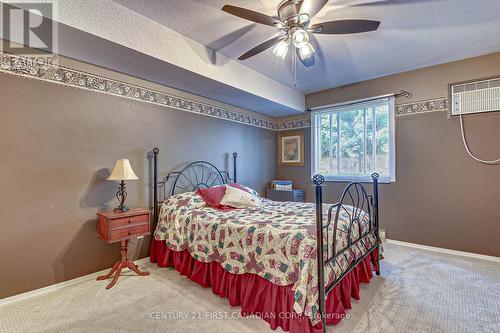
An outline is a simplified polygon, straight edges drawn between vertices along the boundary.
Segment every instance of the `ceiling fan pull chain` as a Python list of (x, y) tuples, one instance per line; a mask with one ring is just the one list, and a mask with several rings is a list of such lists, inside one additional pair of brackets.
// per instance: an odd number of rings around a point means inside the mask
[[(292, 52), (292, 70), (294, 78), (294, 86), (297, 86), (297, 57), (296, 52)], [(295, 46), (291, 46), (292, 48)]]

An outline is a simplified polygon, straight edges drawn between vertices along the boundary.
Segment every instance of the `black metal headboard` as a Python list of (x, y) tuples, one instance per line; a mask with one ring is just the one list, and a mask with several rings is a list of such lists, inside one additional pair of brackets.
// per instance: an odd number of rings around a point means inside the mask
[[(159, 148), (152, 149), (153, 155), (153, 210), (154, 228), (158, 219), (158, 209), (159, 205), (167, 196), (166, 185), (169, 180), (173, 179), (173, 183), (171, 188), (170, 195), (197, 190), (199, 188), (207, 188), (232, 182), (237, 183), (236, 161), (237, 157), (237, 152), (232, 154), (233, 160), (233, 177), (229, 177), (229, 172), (219, 170), (216, 166), (209, 162), (203, 161), (199, 161), (193, 162), (184, 167), (181, 171), (170, 172), (162, 181), (158, 181), (158, 160)], [(159, 186), (163, 186), (163, 200), (159, 201), (158, 190)]]
[(171, 177), (175, 177), (175, 179), (171, 189), (171, 195), (197, 190), (199, 188), (207, 188), (227, 183), (227, 178), (224, 178), (223, 173), (211, 163), (204, 161), (198, 161), (191, 163), (178, 172), (170, 172), (165, 180), (168, 181)]

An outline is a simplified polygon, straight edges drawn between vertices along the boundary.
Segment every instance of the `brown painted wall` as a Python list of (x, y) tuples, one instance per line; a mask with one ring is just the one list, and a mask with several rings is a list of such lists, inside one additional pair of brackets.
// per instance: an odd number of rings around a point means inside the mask
[[(0, 298), (31, 290), (108, 268), (120, 257), (118, 245), (109, 246), (96, 237), (96, 212), (105, 202), (115, 206), (113, 199), (117, 184), (105, 180), (117, 158), (128, 158), (140, 180), (127, 182), (129, 197), (127, 201), (130, 206), (149, 206), (150, 198), (149, 184), (150, 164), (146, 156), (148, 151), (155, 146), (161, 148), (160, 169), (164, 173), (176, 170), (185, 163), (200, 159), (210, 161), (225, 170), (230, 162), (228, 154), (238, 151), (239, 182), (263, 191), (276, 172), (275, 160), (276, 152), (275, 134), (271, 131), (121, 98), (8, 75), (0, 74), (0, 205)], [(131, 248), (135, 258), (147, 256), (149, 242), (147, 238)], [(79, 64), (86, 70), (95, 70), (84, 64)]]
[[(500, 243), (498, 239), (500, 232), (500, 166), (487, 166), (474, 161), (466, 153), (462, 143), (458, 118), (448, 119), (445, 112), (396, 117), (396, 183), (381, 186), (381, 223), (386, 232), (387, 238), (440, 247), (491, 255), (500, 256)], [(427, 68), (359, 83), (308, 95), (306, 99), (307, 106), (311, 107), (391, 93), (404, 89), (413, 93), (413, 101), (448, 96), (447, 83), (477, 78), (500, 75), (500, 53), (490, 55)], [(466, 117), (466, 129), (471, 149), (478, 155), (487, 159), (499, 158), (500, 154), (500, 112)], [(310, 130), (305, 129), (306, 162), (304, 167), (292, 167), (278, 168), (277, 174), (280, 179), (292, 179), (298, 187), (306, 189), (306, 199), (313, 202), (314, 194), (310, 180), (311, 169), (310, 152), (311, 139)], [(335, 202), (346, 183), (328, 183), (326, 189), (326, 199)], [(398, 103), (410, 102), (402, 98)]]

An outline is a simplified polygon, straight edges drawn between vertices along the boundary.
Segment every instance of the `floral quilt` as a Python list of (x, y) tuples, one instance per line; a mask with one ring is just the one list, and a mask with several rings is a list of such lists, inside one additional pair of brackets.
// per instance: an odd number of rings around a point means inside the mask
[[(278, 202), (263, 199), (260, 207), (222, 211), (208, 207), (200, 196), (194, 192), (187, 192), (169, 197), (162, 205), (156, 230), (154, 236), (156, 240), (164, 240), (169, 248), (175, 251), (188, 250), (195, 259), (202, 262), (218, 262), (229, 272), (236, 274), (250, 273), (257, 274), (277, 285), (293, 285), (295, 313), (309, 316), (313, 325), (317, 323), (318, 301), (316, 246), (315, 205), (310, 203)], [(325, 267), (325, 281), (332, 284), (358, 258), (364, 254), (377, 242), (374, 233), (368, 233), (357, 246), (352, 246), (340, 256), (339, 260)], [(336, 252), (348, 246), (347, 231), (350, 211), (348, 207), (340, 212), (336, 244)], [(353, 229), (352, 238), (357, 239), (361, 227), (363, 234), (368, 226), (368, 216), (362, 214), (361, 223)], [(332, 256), (333, 226), (329, 226), (327, 235), (325, 234), (325, 260), (327, 251)], [(326, 221), (329, 206), (325, 204), (324, 211)]]

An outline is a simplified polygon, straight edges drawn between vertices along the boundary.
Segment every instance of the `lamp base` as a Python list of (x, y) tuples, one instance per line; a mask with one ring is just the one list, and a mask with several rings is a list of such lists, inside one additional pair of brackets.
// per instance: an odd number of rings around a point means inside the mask
[(128, 207), (124, 205), (124, 203), (127, 197), (127, 193), (125, 183), (123, 180), (120, 183), (120, 185), (118, 191), (115, 195), (119, 202), (119, 206), (114, 209), (114, 211), (118, 211), (125, 212), (129, 210), (129, 208)]

